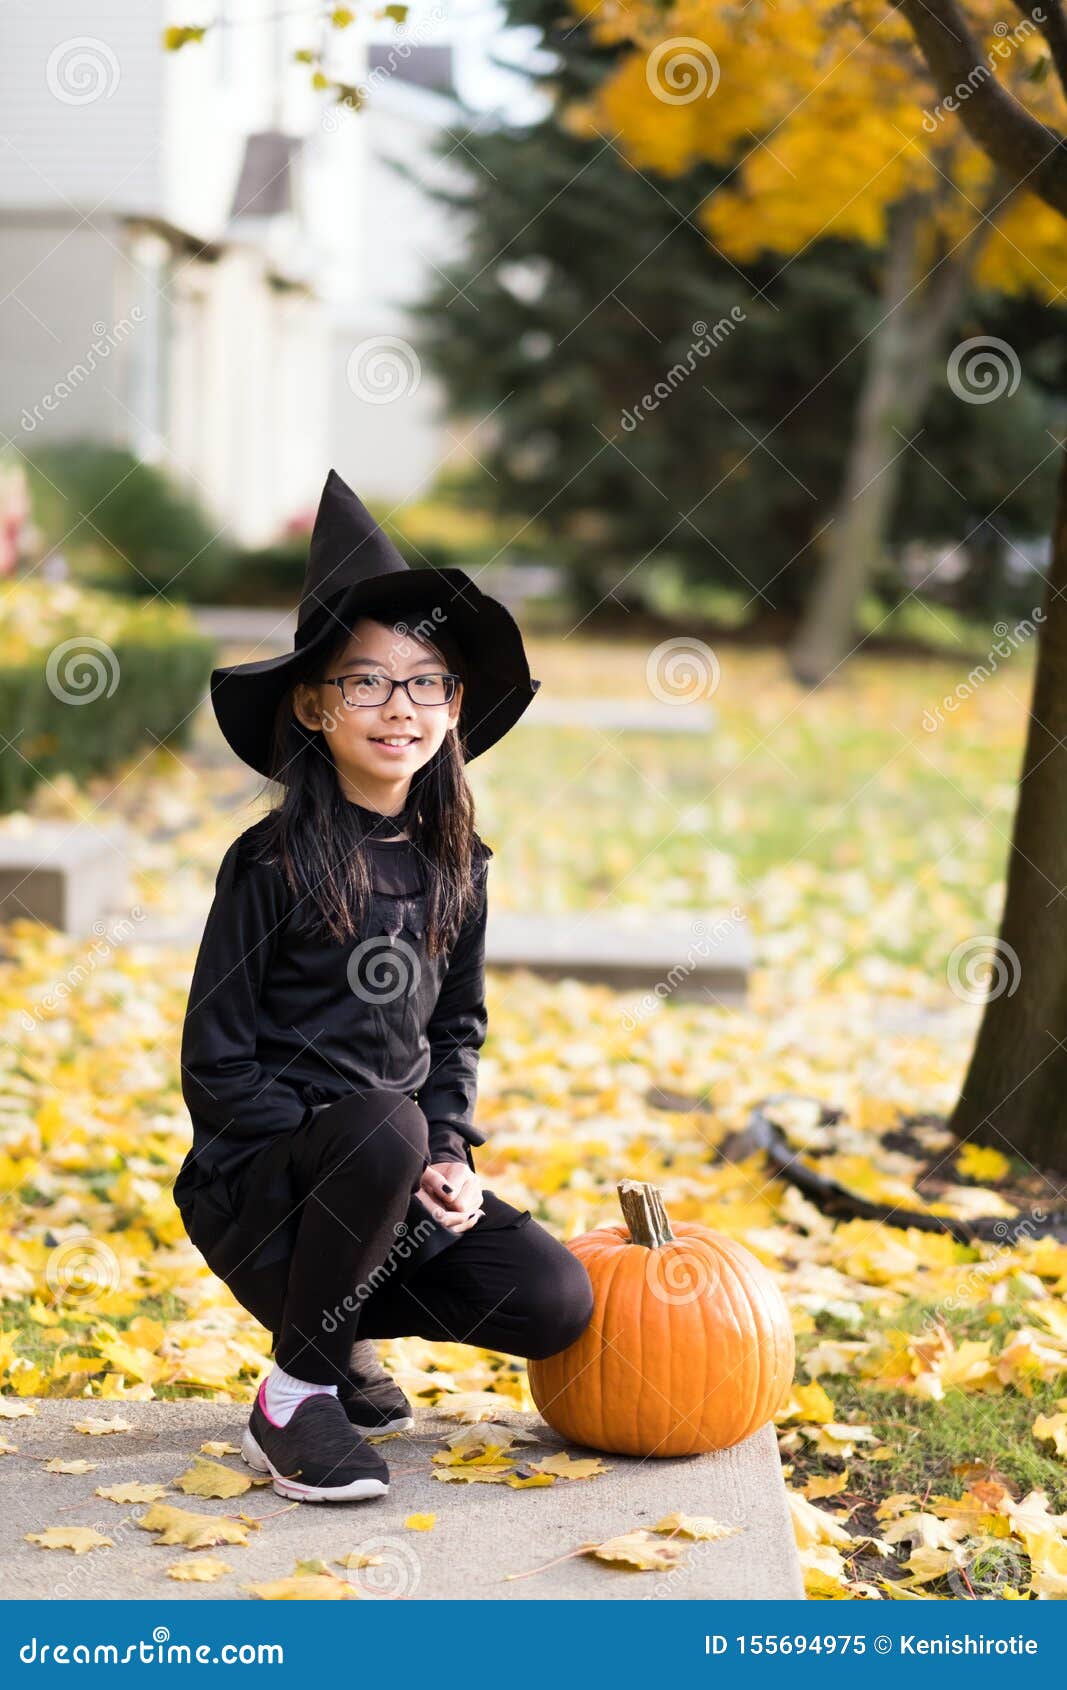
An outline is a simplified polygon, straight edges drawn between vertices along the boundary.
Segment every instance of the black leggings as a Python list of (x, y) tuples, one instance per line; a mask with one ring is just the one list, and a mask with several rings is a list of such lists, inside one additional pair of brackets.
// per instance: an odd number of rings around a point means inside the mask
[(585, 1266), (535, 1219), (484, 1190), (485, 1216), (458, 1236), (437, 1224), (414, 1195), (428, 1161), (428, 1123), (418, 1104), (396, 1094), (378, 1090), (352, 1093), (320, 1110), (308, 1124), (260, 1153), (239, 1173), (232, 1190), (235, 1223), (227, 1235), (225, 1268), (216, 1267), (241, 1303), (274, 1333), (276, 1362), (295, 1377), (326, 1385), (343, 1382), (354, 1339), (408, 1336), (472, 1344), (528, 1358), (549, 1356), (572, 1342), (588, 1325), (594, 1301)]

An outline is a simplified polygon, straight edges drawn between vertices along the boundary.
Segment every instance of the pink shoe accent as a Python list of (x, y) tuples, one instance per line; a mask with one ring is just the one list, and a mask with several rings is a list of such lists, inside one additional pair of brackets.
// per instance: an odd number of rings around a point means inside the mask
[(267, 1406), (265, 1390), (266, 1384), (266, 1380), (264, 1379), (257, 1394), (258, 1405), (261, 1411), (271, 1424), (279, 1429), (283, 1429), (278, 1422), (274, 1420), (269, 1411)]

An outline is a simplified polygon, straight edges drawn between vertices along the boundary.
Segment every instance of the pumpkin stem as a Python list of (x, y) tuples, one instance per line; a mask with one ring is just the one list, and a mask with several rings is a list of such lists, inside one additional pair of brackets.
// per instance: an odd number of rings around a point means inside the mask
[(632, 1242), (654, 1249), (675, 1239), (659, 1189), (652, 1184), (624, 1178), (616, 1183), (621, 1208)]

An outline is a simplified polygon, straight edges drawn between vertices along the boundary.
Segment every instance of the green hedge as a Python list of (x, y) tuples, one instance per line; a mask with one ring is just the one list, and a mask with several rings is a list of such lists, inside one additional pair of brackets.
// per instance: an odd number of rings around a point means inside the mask
[(33, 516), (49, 548), (57, 547), (69, 559), (75, 575), (92, 587), (150, 598), (157, 593), (170, 601), (216, 602), (224, 593), (234, 566), (233, 553), (195, 496), (168, 468), (143, 462), (126, 449), (90, 440), (75, 440), (36, 447), (27, 458)]
[(161, 605), (139, 605), (69, 585), (15, 581), (0, 588), (0, 719), (5, 727), (0, 752), (0, 811), (18, 807), (42, 779), (64, 771), (77, 778), (115, 766), (160, 741), (185, 744), (217, 654), (215, 642), (201, 634), (184, 610)]

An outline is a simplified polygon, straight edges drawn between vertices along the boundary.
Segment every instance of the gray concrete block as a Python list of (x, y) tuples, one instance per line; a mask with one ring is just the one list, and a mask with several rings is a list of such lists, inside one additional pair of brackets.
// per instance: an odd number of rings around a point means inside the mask
[(20, 918), (36, 919), (75, 936), (87, 935), (95, 922), (106, 920), (108, 911), (121, 910), (127, 895), (129, 868), (124, 834), (114, 827), (102, 828), (76, 823), (34, 821), (27, 831), (0, 830), (0, 922)]
[(716, 714), (710, 707), (698, 701), (670, 703), (657, 701), (653, 698), (644, 701), (607, 697), (543, 697), (539, 691), (517, 725), (532, 727), (560, 726), (577, 730), (596, 730), (608, 734), (620, 732), (667, 734), (709, 735), (716, 726)]
[[(392, 1473), (387, 1497), (349, 1504), (298, 1505), (290, 1510), (268, 1486), (227, 1502), (168, 1494), (167, 1502), (201, 1513), (262, 1516), (247, 1545), (198, 1551), (161, 1547), (136, 1523), (146, 1505), (119, 1505), (94, 1496), (95, 1486), (152, 1480), (168, 1486), (209, 1438), (239, 1443), (248, 1408), (200, 1401), (148, 1403), (43, 1400), (35, 1417), (2, 1423), (17, 1452), (0, 1460), (0, 1591), (4, 1597), (67, 1600), (245, 1599), (242, 1584), (290, 1574), (297, 1559), (320, 1558), (329, 1562), (356, 1549), (383, 1556), (383, 1567), (344, 1574), (365, 1596), (478, 1600), (595, 1599), (804, 1599), (773, 1428), (767, 1427), (731, 1451), (681, 1459), (637, 1459), (605, 1454), (606, 1474), (523, 1491), (499, 1485), (443, 1483), (434, 1478), (431, 1456), (457, 1424), (428, 1409), (417, 1410), (415, 1430), (379, 1442)], [(688, 1542), (684, 1563), (668, 1572), (627, 1571), (583, 1554), (533, 1572), (580, 1545), (651, 1525), (675, 1510), (712, 1517), (740, 1532), (717, 1542)], [(81, 1555), (41, 1549), (24, 1538), (51, 1525), (93, 1525), (114, 1543)], [(504, 1408), (500, 1420), (535, 1433), (539, 1442), (525, 1446), (535, 1458), (565, 1447), (577, 1456), (595, 1453), (564, 1443), (538, 1416)], [(165, 1568), (199, 1554), (219, 1557), (234, 1569), (216, 1583), (181, 1583), (167, 1577)], [(129, 1419), (132, 1432), (92, 1438), (72, 1431), (72, 1423), (87, 1416)], [(83, 1478), (45, 1473), (42, 1463), (52, 1456), (88, 1458), (102, 1465)], [(436, 1513), (435, 1527), (422, 1533), (404, 1526), (408, 1514)], [(247, 1473), (236, 1456), (225, 1463)]]
[(650, 918), (641, 911), (604, 910), (546, 915), (501, 912), (490, 909), (485, 940), (487, 966), (501, 970), (527, 969), (548, 980), (570, 979), (604, 984), (621, 991), (637, 991), (659, 1000), (742, 1003), (753, 958), (750, 937), (744, 918), (732, 913), (669, 911)]

